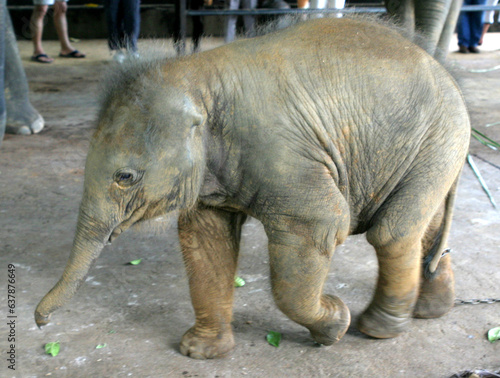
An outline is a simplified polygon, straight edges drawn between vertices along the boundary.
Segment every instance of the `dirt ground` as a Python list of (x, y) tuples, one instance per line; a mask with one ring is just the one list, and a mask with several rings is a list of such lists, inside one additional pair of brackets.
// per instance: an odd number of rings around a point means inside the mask
[[(0, 377), (234, 377), (238, 376), (267, 377), (448, 377), (460, 371), (477, 369), (500, 370), (500, 342), (490, 343), (486, 337), (487, 330), (500, 325), (500, 304), (458, 305), (440, 319), (411, 321), (406, 334), (394, 339), (378, 340), (365, 337), (352, 325), (343, 339), (331, 347), (316, 347), (305, 329), (290, 321), (276, 308), (271, 297), (265, 235), (260, 224), (252, 219), (244, 228), (239, 274), (247, 283), (236, 291), (233, 324), (237, 346), (231, 355), (224, 359), (199, 361), (182, 356), (177, 348), (182, 335), (192, 325), (194, 318), (175, 228), (155, 227), (129, 231), (106, 249), (73, 300), (54, 314), (51, 323), (40, 331), (32, 318), (35, 306), (60, 277), (72, 244), (83, 181), (84, 161), (97, 111), (97, 96), (102, 75), (111, 65), (105, 40), (90, 40), (74, 44), (89, 56), (82, 60), (59, 59), (57, 42), (45, 42), (46, 51), (57, 59), (52, 65), (30, 63), (31, 45), (26, 41), (18, 42), (30, 83), (32, 102), (45, 118), (47, 126), (40, 134), (26, 137), (7, 135), (0, 148)], [(450, 242), (456, 279), (457, 298), (500, 298), (500, 213), (493, 208), (467, 165), (461, 180)], [(500, 121), (500, 70), (472, 74), (469, 69), (487, 69), (500, 65), (500, 34), (489, 34), (480, 55), (450, 53), (450, 62), (463, 69), (459, 73), (469, 103), (473, 126), (500, 142), (500, 125), (485, 126)], [(341, 296), (352, 311), (353, 325), (372, 297), (377, 271), (374, 251), (361, 236), (351, 238), (336, 250), (326, 291)], [(472, 140), (471, 151), (496, 201), (500, 204), (500, 154)], [(16, 266), (15, 372), (7, 368), (8, 352), (7, 277), (8, 263)], [(284, 335), (279, 349), (269, 345), (264, 338), (269, 330), (280, 332)], [(43, 344), (55, 341), (62, 345), (59, 355), (52, 357), (44, 353)], [(220, 44), (220, 40), (208, 39), (202, 43), (205, 49)], [(124, 263), (139, 258), (144, 260), (135, 267)], [(170, 41), (164, 41), (162, 48), (173, 54)], [(150, 42), (141, 40), (141, 49)]]

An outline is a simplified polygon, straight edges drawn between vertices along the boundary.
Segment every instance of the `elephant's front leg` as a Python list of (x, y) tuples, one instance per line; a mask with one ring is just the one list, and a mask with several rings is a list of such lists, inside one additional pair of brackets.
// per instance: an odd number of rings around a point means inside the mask
[(195, 325), (186, 332), (181, 341), (180, 350), (182, 354), (198, 359), (213, 358), (223, 356), (233, 348), (234, 342), (231, 326), (234, 284), (234, 278), (236, 270), (241, 228), (245, 219), (244, 215), (212, 209), (202, 209), (179, 216), (179, 237), (189, 281), (191, 298), (196, 318)]
[(308, 328), (314, 340), (321, 344), (330, 345), (341, 339), (350, 325), (350, 311), (340, 298), (331, 295), (323, 294), (323, 289), (329, 270), (331, 257), (336, 244), (335, 229), (333, 223), (325, 227), (332, 226), (331, 233), (325, 231), (322, 247), (315, 241), (313, 236), (319, 229), (314, 226), (310, 228), (302, 225), (297, 225), (300, 231), (296, 233), (292, 230), (285, 231), (268, 230), (272, 288), (275, 301), (281, 311), (292, 320)]

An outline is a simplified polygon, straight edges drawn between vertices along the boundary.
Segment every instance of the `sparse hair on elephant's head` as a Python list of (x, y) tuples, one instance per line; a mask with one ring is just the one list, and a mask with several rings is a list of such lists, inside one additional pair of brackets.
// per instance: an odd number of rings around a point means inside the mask
[(142, 96), (153, 90), (155, 86), (159, 88), (164, 80), (164, 74), (163, 70), (165, 63), (169, 60), (165, 57), (155, 57), (151, 57), (131, 60), (127, 60), (122, 64), (113, 64), (105, 73), (101, 82), (99, 99), (101, 113), (106, 110), (110, 103), (117, 100), (118, 98), (129, 99), (139, 95)]

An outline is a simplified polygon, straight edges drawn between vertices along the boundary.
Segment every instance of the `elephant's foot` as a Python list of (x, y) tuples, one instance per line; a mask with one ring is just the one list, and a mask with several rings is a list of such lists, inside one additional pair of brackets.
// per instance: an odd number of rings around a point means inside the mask
[(404, 332), (409, 320), (409, 315), (403, 315), (397, 316), (389, 313), (377, 305), (372, 303), (359, 318), (357, 327), (360, 331), (369, 336), (376, 338), (393, 338)]
[(454, 277), (450, 261), (449, 256), (445, 256), (441, 261), (435, 273), (432, 278), (428, 279), (423, 278), (421, 283), (419, 296), (414, 311), (413, 316), (419, 318), (434, 318), (442, 316), (448, 312), (453, 307), (455, 298), (454, 287)]
[(206, 334), (197, 330), (195, 325), (186, 332), (182, 338), (180, 346), (180, 351), (182, 354), (195, 359), (209, 359), (223, 357), (229, 353), (233, 349), (235, 344), (231, 328), (229, 326), (229, 330), (221, 332), (217, 334)]
[(44, 127), (44, 119), (37, 111), (33, 109), (34, 113), (31, 113), (27, 115), (23, 115), (18, 117), (8, 114), (6, 128), (6, 132), (10, 134), (25, 135), (35, 134), (40, 132)]
[(313, 338), (317, 343), (325, 345), (331, 345), (341, 339), (346, 332), (350, 324), (350, 312), (348, 308), (341, 299), (335, 296), (323, 295), (321, 302), (322, 302), (322, 306), (326, 313), (322, 318), (313, 325), (308, 327)]
[(35, 321), (39, 329), (40, 329), (46, 325), (50, 322), (50, 314), (48, 315), (43, 315), (36, 310), (35, 313)]

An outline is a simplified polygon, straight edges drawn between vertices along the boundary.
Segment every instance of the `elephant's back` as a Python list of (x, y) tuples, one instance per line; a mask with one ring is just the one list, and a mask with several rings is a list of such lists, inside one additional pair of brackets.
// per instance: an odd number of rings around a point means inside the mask
[(345, 60), (355, 56), (359, 64), (366, 62), (371, 62), (375, 65), (385, 61), (399, 61), (407, 63), (411, 61), (423, 59), (431, 59), (423, 50), (403, 35), (405, 31), (389, 23), (361, 17), (346, 17), (342, 18), (322, 18), (300, 22), (287, 28), (258, 37), (250, 39), (241, 40), (212, 51), (224, 57), (228, 54), (241, 61), (245, 57), (256, 61), (273, 56), (283, 56), (290, 62), (312, 62), (327, 63), (322, 59)]

